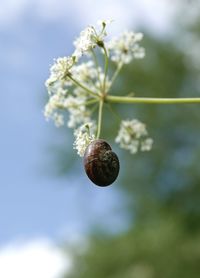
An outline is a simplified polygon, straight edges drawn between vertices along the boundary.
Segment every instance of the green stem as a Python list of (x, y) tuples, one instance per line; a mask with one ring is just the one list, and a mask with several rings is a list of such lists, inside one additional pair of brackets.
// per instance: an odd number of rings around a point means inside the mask
[(120, 63), (116, 69), (113, 75), (111, 80), (111, 84), (110, 87), (111, 87), (115, 80), (122, 68), (123, 64), (124, 63)]
[(92, 99), (90, 100), (89, 100), (84, 103), (86, 106), (99, 102), (100, 101), (96, 99)]
[(103, 89), (105, 93), (106, 87), (106, 79), (108, 71), (108, 55), (105, 45), (103, 45), (104, 52), (105, 56), (105, 61), (104, 70), (104, 74)]
[(159, 98), (133, 97), (127, 97), (119, 96), (107, 95), (105, 99), (107, 102), (118, 103), (123, 103), (128, 104), (137, 103), (156, 104), (179, 104), (200, 103), (200, 98)]
[(78, 81), (73, 78), (72, 76), (68, 76), (75, 84), (83, 89), (88, 92), (88, 93), (96, 98), (98, 98), (97, 94), (95, 93), (85, 86)]
[(99, 139), (101, 130), (102, 122), (103, 103), (105, 101), (101, 100), (100, 99), (99, 106), (98, 120), (97, 133), (96, 138)]
[(92, 52), (91, 50), (93, 58), (95, 65), (97, 69), (98, 78), (100, 86), (100, 90), (102, 90), (101, 78), (100, 77), (99, 65), (96, 54), (95, 53), (93, 49), (92, 48)]

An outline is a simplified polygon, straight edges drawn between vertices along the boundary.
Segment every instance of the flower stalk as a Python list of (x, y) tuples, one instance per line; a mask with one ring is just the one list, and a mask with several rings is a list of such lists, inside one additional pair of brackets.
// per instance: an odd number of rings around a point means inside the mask
[(99, 107), (98, 118), (97, 133), (96, 138), (99, 139), (100, 137), (102, 122), (103, 108), (104, 101), (102, 98), (99, 103)]
[(71, 76), (72, 75), (67, 76), (70, 78), (68, 79), (71, 79), (74, 83), (75, 84), (79, 87), (86, 91), (87, 92), (91, 95), (95, 97), (96, 98), (98, 98), (98, 96), (91, 90), (84, 85), (82, 84)]
[(131, 104), (139, 103), (148, 104), (191, 104), (200, 103), (200, 98), (192, 97), (194, 98), (158, 98), (140, 97), (132, 97), (120, 96), (108, 95), (105, 97), (105, 101), (112, 103)]
[(104, 71), (104, 75), (103, 88), (104, 93), (106, 89), (106, 80), (108, 72), (108, 55), (105, 45), (103, 45), (104, 55), (105, 53), (105, 60)]

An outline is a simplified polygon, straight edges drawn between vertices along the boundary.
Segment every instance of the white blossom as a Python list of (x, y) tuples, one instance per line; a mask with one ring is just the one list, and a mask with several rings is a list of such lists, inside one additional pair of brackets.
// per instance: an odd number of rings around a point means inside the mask
[[(75, 96), (71, 95), (66, 91), (61, 88), (60, 87), (55, 94), (50, 95), (49, 100), (45, 106), (44, 113), (44, 115), (47, 120), (52, 119), (55, 123), (56, 126), (60, 126), (64, 124), (64, 116), (61, 117), (61, 112), (65, 111), (66, 109), (69, 113), (69, 115), (67, 123), (68, 127), (72, 128), (76, 128), (78, 124), (79, 125), (83, 123), (91, 121), (90, 116), (91, 112), (90, 110), (86, 108), (85, 103), (87, 100), (87, 95), (83, 92), (81, 88), (77, 88), (74, 90), (77, 95)], [(57, 116), (60, 115), (59, 117)]]
[(147, 137), (148, 135), (145, 124), (141, 122), (136, 119), (131, 119), (133, 120), (123, 120), (121, 123), (119, 131), (115, 141), (120, 144), (120, 147), (130, 151), (131, 155), (132, 154), (136, 153), (139, 149), (142, 151), (148, 151), (151, 149), (153, 141), (152, 139)]
[[(102, 85), (104, 81), (104, 72), (103, 72), (101, 67), (96, 68), (98, 67), (95, 66), (93, 61), (87, 61), (89, 62), (79, 64), (74, 66), (71, 72), (74, 79), (78, 80), (81, 84), (83, 84), (88, 87), (94, 92), (98, 94), (101, 91)], [(74, 93), (77, 97), (79, 96), (86, 95), (88, 94), (84, 90), (79, 87), (78, 87), (74, 89)], [(107, 76), (105, 84), (105, 91), (108, 91), (111, 85), (111, 82)]]
[(80, 34), (80, 35), (74, 42), (75, 50), (73, 54), (73, 56), (75, 56), (77, 60), (84, 54), (89, 52), (89, 51), (97, 46), (102, 46), (103, 44), (104, 39), (107, 34), (106, 33), (105, 27), (107, 27), (103, 24), (102, 23), (102, 28), (101, 30), (97, 30), (94, 26), (89, 26), (84, 29)]
[(121, 63), (126, 64), (130, 63), (134, 58), (139, 59), (143, 58), (145, 56), (145, 52), (144, 48), (139, 46), (138, 42), (142, 40), (143, 36), (143, 34), (141, 33), (137, 33), (125, 31), (125, 32), (121, 34), (121, 36), (114, 38), (110, 41), (109, 41), (107, 45), (109, 50), (110, 50), (111, 60), (117, 63)]
[[(101, 90), (102, 85), (104, 81), (104, 74), (100, 68), (99, 75), (99, 79), (96, 80), (95, 86)], [(110, 79), (109, 79), (107, 75), (105, 82), (105, 91), (108, 92), (110, 88), (112, 83)]]
[(57, 93), (50, 96), (49, 99), (49, 100), (45, 106), (44, 113), (45, 118), (48, 120), (49, 119), (53, 119), (54, 122), (57, 127), (62, 126), (64, 123), (64, 118), (61, 114), (57, 112), (57, 109), (62, 108), (63, 108), (63, 105), (66, 93), (67, 93), (67, 91), (62, 89), (63, 88), (59, 88), (57, 91)]
[(74, 41), (74, 45), (76, 49), (75, 48), (74, 55), (75, 57), (80, 58), (84, 53), (93, 48), (96, 46), (96, 43), (94, 39), (95, 37), (95, 31), (93, 27), (92, 26), (88, 26), (86, 29), (81, 32), (79, 37)]
[(74, 63), (74, 57), (69, 56), (67, 57), (60, 57), (56, 59), (54, 64), (51, 66), (50, 71), (50, 77), (46, 80), (45, 84), (48, 89), (52, 84), (58, 80), (61, 80), (65, 78), (66, 76), (66, 75), (72, 67)]
[(68, 110), (69, 114), (69, 119), (67, 124), (69, 128), (74, 128), (78, 125), (90, 121), (90, 110), (88, 109), (86, 109), (85, 102), (85, 98), (70, 96), (66, 98), (63, 104), (66, 109)]
[(53, 119), (56, 127), (59, 127), (64, 125), (64, 116), (61, 114), (57, 112), (56, 111), (53, 115)]
[(85, 83), (90, 83), (92, 80), (97, 78), (98, 74), (98, 72), (92, 60), (87, 62), (83, 63), (74, 66), (71, 72), (73, 76), (73, 78), (80, 82)]
[(59, 127), (63, 125), (64, 125), (64, 118), (62, 114), (61, 116), (61, 114), (57, 112), (57, 103), (58, 102), (54, 101), (54, 97), (51, 97), (49, 102), (46, 105), (44, 111), (44, 115), (47, 120), (52, 119), (57, 127)]
[(153, 142), (153, 139), (152, 138), (149, 138), (145, 139), (145, 140), (141, 142), (141, 151), (147, 151), (151, 150)]
[(45, 107), (44, 112), (44, 116), (45, 116), (47, 120), (52, 119), (55, 123), (56, 126), (60, 126), (64, 124), (64, 116), (61, 117), (61, 112), (57, 110), (63, 109), (61, 110), (65, 109), (68, 110), (69, 114), (67, 124), (69, 128), (76, 128), (78, 124), (79, 125), (86, 122), (90, 121), (90, 110), (86, 109), (85, 102), (84, 98), (79, 97), (75, 97), (70, 95), (66, 97), (66, 96), (61, 97), (60, 95), (56, 94), (49, 98), (49, 100)]
[(96, 126), (94, 122), (90, 122), (78, 127), (80, 128), (75, 129), (74, 133), (75, 139), (73, 146), (73, 148), (77, 150), (78, 156), (79, 154), (82, 158), (84, 155), (85, 151), (87, 147), (95, 138), (94, 132), (96, 128)]

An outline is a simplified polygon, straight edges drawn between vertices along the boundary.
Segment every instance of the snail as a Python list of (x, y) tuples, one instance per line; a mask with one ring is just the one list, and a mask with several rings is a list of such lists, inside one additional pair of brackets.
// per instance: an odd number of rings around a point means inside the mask
[(86, 149), (84, 156), (84, 165), (85, 171), (90, 180), (95, 184), (99, 186), (104, 187), (109, 185), (113, 183), (116, 179), (118, 175), (120, 166), (119, 164), (119, 160), (117, 156), (112, 150), (110, 146), (106, 141), (101, 139), (98, 139), (91, 142)]

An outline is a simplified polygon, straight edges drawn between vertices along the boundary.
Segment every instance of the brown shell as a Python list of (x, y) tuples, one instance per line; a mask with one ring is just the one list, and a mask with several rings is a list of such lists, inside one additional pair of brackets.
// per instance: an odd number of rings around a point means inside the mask
[(99, 186), (107, 186), (113, 183), (116, 179), (118, 175), (120, 166), (119, 164), (119, 160), (117, 156), (112, 150), (110, 146), (105, 140), (99, 139), (95, 140), (91, 143), (90, 143), (85, 152), (84, 157), (84, 165), (86, 173), (90, 180), (95, 184)]

